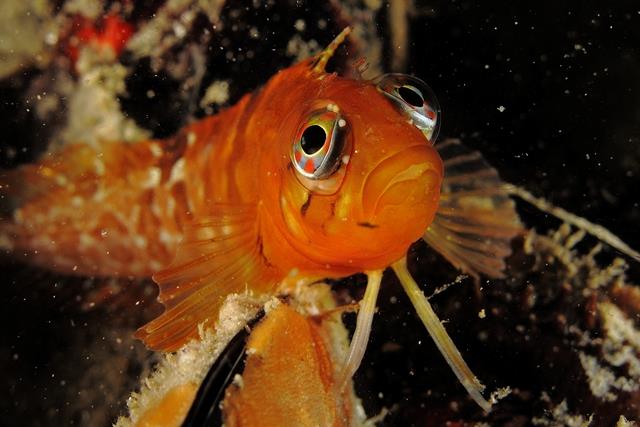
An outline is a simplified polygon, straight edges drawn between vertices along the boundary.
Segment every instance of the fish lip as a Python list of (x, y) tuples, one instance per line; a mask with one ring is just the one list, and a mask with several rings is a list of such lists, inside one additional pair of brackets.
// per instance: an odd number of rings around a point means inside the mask
[[(422, 143), (410, 145), (397, 152), (390, 155), (379, 161), (376, 165), (368, 174), (363, 181), (361, 205), (364, 219), (357, 224), (359, 225), (363, 223), (374, 224), (379, 208), (379, 202), (394, 184), (413, 179), (419, 179), (424, 175), (430, 173), (435, 173), (442, 176), (442, 171), (433, 160), (430, 150), (431, 147)], [(386, 183), (385, 188), (376, 195), (374, 202), (365, 200), (367, 186), (372, 184), (372, 178), (379, 172), (380, 168), (387, 166), (392, 159), (405, 156), (418, 157), (419, 160), (414, 161), (405, 167), (401, 167)], [(406, 175), (404, 179), (400, 176)]]

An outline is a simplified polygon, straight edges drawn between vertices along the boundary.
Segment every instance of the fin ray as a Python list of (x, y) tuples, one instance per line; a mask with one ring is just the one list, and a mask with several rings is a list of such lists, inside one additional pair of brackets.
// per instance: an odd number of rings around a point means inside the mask
[(472, 398), (484, 411), (489, 412), (492, 405), (481, 395), (485, 388), (471, 370), (465, 361), (431, 306), (431, 305), (409, 272), (407, 266), (406, 258), (403, 258), (392, 265), (394, 271), (417, 313), (444, 358), (458, 379)]
[(160, 289), (159, 299), (165, 307), (165, 312), (138, 330), (136, 336), (144, 341), (147, 346), (156, 350), (175, 351), (191, 339), (198, 337), (198, 325), (207, 322), (212, 326), (217, 320), (218, 313), (227, 295), (248, 290), (263, 293), (272, 292), (279, 280), (274, 270), (265, 264), (260, 255), (256, 207), (252, 205), (219, 204), (211, 208), (216, 214), (185, 226), (183, 242), (179, 246), (173, 262), (153, 277)]
[(356, 324), (356, 328), (352, 338), (347, 358), (344, 364), (339, 382), (340, 386), (340, 390), (344, 390), (344, 388), (358, 369), (363, 359), (369, 339), (379, 291), (383, 272), (378, 270), (367, 272), (368, 281), (364, 296), (360, 303)]
[(505, 267), (504, 259), (511, 254), (511, 239), (524, 231), (513, 203), (505, 189), (496, 170), (487, 163), (479, 152), (468, 149), (459, 140), (449, 139), (436, 145), (446, 167), (439, 208), (433, 222), (423, 236), (424, 240), (456, 267), (477, 278), (481, 273), (493, 278), (501, 278)]

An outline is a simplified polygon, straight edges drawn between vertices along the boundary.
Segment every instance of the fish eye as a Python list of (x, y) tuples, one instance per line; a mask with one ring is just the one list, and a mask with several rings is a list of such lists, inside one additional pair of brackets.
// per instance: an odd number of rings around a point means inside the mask
[(311, 125), (304, 130), (302, 134), (300, 142), (301, 146), (302, 152), (308, 156), (311, 156), (318, 152), (326, 143), (327, 135), (323, 127), (316, 125)]
[(424, 105), (424, 100), (420, 91), (416, 88), (412, 86), (408, 85), (403, 85), (397, 89), (399, 94), (405, 102), (415, 107), (419, 108)]
[(385, 74), (376, 81), (377, 88), (381, 92), (394, 104), (398, 110), (407, 116), (416, 127), (421, 130), (430, 142), (434, 142), (437, 137), (439, 131), (441, 119), (441, 111), (439, 103), (435, 95), (428, 85), (418, 78), (402, 74), (393, 73), (395, 74)]
[(335, 173), (343, 162), (343, 153), (345, 146), (347, 122), (338, 111), (337, 106), (331, 104), (326, 108), (313, 111), (307, 115), (297, 131), (291, 152), (291, 161), (299, 175), (309, 180), (320, 180), (327, 179)]

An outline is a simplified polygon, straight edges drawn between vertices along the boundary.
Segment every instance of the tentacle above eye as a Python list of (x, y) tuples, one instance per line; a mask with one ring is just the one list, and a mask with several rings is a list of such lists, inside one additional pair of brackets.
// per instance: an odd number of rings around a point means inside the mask
[(491, 409), (491, 405), (482, 395), (484, 387), (470, 369), (462, 357), (460, 353), (443, 326), (427, 299), (410, 274), (407, 268), (406, 257), (391, 265), (401, 283), (407, 295), (411, 301), (418, 315), (443, 356), (459, 380), (473, 399), (484, 411), (489, 412)]
[(377, 298), (382, 278), (382, 270), (367, 272), (368, 281), (364, 296), (360, 303), (355, 332), (352, 338), (348, 356), (343, 367), (340, 383), (342, 390), (350, 378), (355, 374), (361, 363), (365, 353), (371, 330), (372, 323), (375, 312)]

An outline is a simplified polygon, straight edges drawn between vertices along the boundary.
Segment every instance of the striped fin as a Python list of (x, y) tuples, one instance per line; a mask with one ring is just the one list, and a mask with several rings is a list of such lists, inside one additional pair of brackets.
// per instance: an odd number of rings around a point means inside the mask
[(172, 263), (166, 268), (153, 276), (160, 289), (159, 301), (166, 307), (164, 313), (137, 331), (136, 337), (144, 341), (150, 349), (174, 352), (191, 339), (198, 338), (198, 325), (208, 322), (207, 326), (213, 327), (220, 308), (228, 294), (250, 291), (261, 293), (271, 293), (279, 280), (275, 271), (267, 265), (261, 255), (261, 247), (257, 226), (255, 205), (216, 205), (213, 209), (217, 214), (185, 227), (183, 240)]
[(510, 240), (523, 232), (522, 224), (515, 209), (515, 205), (506, 192), (497, 171), (488, 164), (479, 152), (468, 149), (458, 139), (448, 139), (435, 145), (444, 163), (445, 174), (441, 192), (440, 205), (434, 220), (423, 237), (426, 242), (440, 253), (457, 268), (477, 278), (482, 274), (492, 278), (504, 277), (505, 260), (511, 253)]

